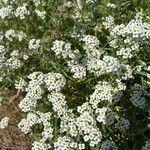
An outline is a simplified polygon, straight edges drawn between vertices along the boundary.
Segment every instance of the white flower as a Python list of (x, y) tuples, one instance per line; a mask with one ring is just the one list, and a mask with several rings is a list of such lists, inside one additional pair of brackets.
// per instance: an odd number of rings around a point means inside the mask
[(17, 68), (21, 67), (22, 63), (21, 60), (20, 60), (17, 58), (12, 57), (10, 58), (6, 61), (7, 65), (9, 68), (10, 69), (19, 69)]
[(103, 75), (105, 73), (106, 63), (103, 61), (98, 59), (92, 58), (94, 59), (88, 60), (87, 65), (87, 70), (92, 73), (93, 73), (97, 76)]
[(99, 150), (111, 150), (109, 149), (114, 150), (118, 150), (117, 146), (116, 146), (115, 142), (108, 140), (107, 140), (103, 142), (101, 146), (101, 149)]
[(44, 92), (43, 88), (39, 85), (33, 85), (37, 83), (35, 82), (34, 84), (34, 81), (30, 81), (29, 84), (29, 85), (26, 89), (26, 90), (28, 93), (27, 92), (26, 97), (30, 97), (29, 98), (37, 100), (42, 98), (42, 96), (44, 93)]
[[(95, 86), (95, 90), (91, 96), (90, 94), (90, 101), (89, 101), (93, 108), (96, 109), (99, 103), (103, 101), (106, 101), (110, 103), (114, 101), (114, 102), (119, 101), (120, 97), (122, 96), (122, 92), (119, 90), (124, 90), (119, 88), (121, 87), (119, 87), (115, 86), (117, 87), (112, 86), (109, 82), (103, 81), (104, 82), (100, 82)], [(118, 85), (120, 86), (119, 83)]]
[(19, 81), (18, 80), (15, 84), (15, 87), (16, 89), (24, 91), (26, 86), (27, 86), (27, 83), (24, 79), (20, 78)]
[(44, 128), (44, 131), (42, 133), (42, 141), (47, 141), (47, 139), (52, 139), (53, 137), (53, 129), (50, 125), (48, 128)]
[(86, 35), (80, 40), (84, 41), (86, 46), (88, 46), (88, 48), (92, 49), (93, 48), (99, 46), (99, 41), (96, 36), (88, 35)]
[(116, 128), (120, 130), (120, 131), (124, 133), (128, 130), (129, 130), (130, 124), (129, 120), (124, 118), (120, 118), (120, 120), (118, 120), (118, 121), (115, 125)]
[(81, 150), (85, 149), (85, 144), (83, 143), (78, 145), (79, 150)]
[(36, 124), (38, 123), (39, 116), (35, 114), (36, 113), (29, 112), (27, 116), (27, 121), (30, 127), (31, 127)]
[(26, 54), (24, 54), (23, 57), (24, 60), (26, 60), (30, 57)]
[(146, 141), (144, 146), (142, 146), (142, 150), (149, 150), (150, 148), (150, 141)]
[(51, 49), (53, 51), (54, 51), (57, 56), (61, 54), (63, 50), (63, 47), (65, 43), (64, 41), (55, 40), (53, 43), (53, 45)]
[(148, 65), (147, 70), (150, 71), (150, 66), (149, 67)]
[(66, 106), (65, 95), (64, 95), (61, 93), (56, 92), (52, 92), (49, 96), (48, 94), (48, 100), (52, 103), (53, 107), (53, 109), (56, 113), (57, 111), (58, 117), (62, 115), (66, 112), (66, 107), (65, 109)]
[(5, 7), (1, 7), (0, 10), (0, 17), (1, 19), (5, 19), (5, 18), (10, 16), (12, 13), (13, 7), (10, 5), (9, 5)]
[(118, 59), (111, 56), (105, 56), (104, 55), (103, 60), (107, 65), (105, 69), (106, 73), (108, 73), (113, 72), (111, 73), (117, 72), (120, 68), (121, 66)]
[(31, 133), (31, 127), (36, 124), (38, 123), (39, 117), (35, 114), (31, 112), (29, 112), (26, 119), (22, 119), (18, 125), (18, 128), (25, 134), (29, 133), (30, 131)]
[(11, 57), (16, 58), (19, 56), (19, 51), (17, 50), (13, 50), (10, 54)]
[(142, 95), (144, 92), (144, 90), (142, 86), (138, 84), (135, 84), (132, 88), (131, 98), (130, 99), (132, 103), (134, 106), (139, 108), (142, 109), (145, 107), (146, 103), (146, 101), (144, 97), (142, 97)]
[(83, 103), (80, 107), (79, 105), (77, 108), (77, 112), (81, 113), (82, 115), (82, 113), (87, 111), (88, 112), (92, 113), (93, 111), (92, 107), (91, 106), (88, 102)]
[(19, 41), (22, 41), (25, 37), (26, 39), (26, 34), (22, 31), (21, 31), (15, 36), (17, 36)]
[(120, 66), (121, 69), (120, 69), (122, 73), (121, 74), (121, 79), (126, 80), (132, 78), (133, 78), (133, 71), (130, 65), (127, 65), (121, 64), (121, 68)]
[(70, 145), (71, 148), (77, 149), (78, 145), (77, 143), (73, 142), (71, 142)]
[(11, 29), (7, 30), (5, 33), (5, 37), (10, 41), (14, 40), (13, 39), (16, 35), (15, 31)]
[(93, 119), (93, 113), (91, 112), (92, 113), (85, 111), (83, 113), (82, 112), (78, 118), (77, 116), (76, 124), (78, 128), (80, 135), (81, 133), (84, 137), (85, 142), (89, 141), (89, 145), (92, 147), (93, 147), (98, 144), (101, 140), (102, 138), (102, 134), (99, 130), (96, 125), (96, 121), (94, 117)]
[(104, 55), (103, 60), (93, 58), (89, 59), (88, 58), (87, 64), (87, 68), (89, 71), (89, 72), (93, 73), (97, 76), (104, 75), (102, 74), (109, 73), (113, 73), (113, 74), (120, 70), (121, 66), (121, 64), (120, 64), (118, 59), (111, 56), (105, 56)]
[(74, 53), (78, 50), (75, 50), (75, 52), (71, 49), (71, 44), (69, 43), (65, 43), (64, 41), (56, 40), (53, 42), (53, 47), (52, 45), (51, 50), (55, 52), (56, 56), (58, 57), (62, 56), (63, 58), (67, 58), (68, 57), (72, 59), (74, 59), (76, 56), (76, 54)]
[(36, 7), (42, 4), (41, 0), (33, 0), (34, 3)]
[(73, 137), (77, 137), (78, 133), (77, 127), (76, 124), (76, 120), (75, 116), (72, 111), (73, 110), (67, 110), (67, 108), (65, 113), (63, 113), (63, 115), (61, 117), (60, 131), (61, 133), (65, 133), (68, 132), (68, 134), (69, 134)]
[(45, 11), (41, 11), (36, 9), (35, 11), (38, 16), (42, 19), (44, 19), (46, 14), (46, 12)]
[(26, 15), (29, 15), (29, 11), (28, 11), (26, 6), (28, 5), (25, 3), (23, 5), (18, 7), (15, 12), (16, 13), (14, 13), (17, 18), (18, 16), (21, 20), (24, 19), (25, 19)]
[(103, 22), (103, 26), (104, 24), (105, 29), (111, 29), (114, 25), (114, 20), (115, 20), (113, 16), (110, 15), (106, 17), (105, 18)]
[(71, 67), (70, 65), (71, 71), (73, 74), (73, 78), (76, 78), (81, 79), (85, 77), (86, 75), (86, 68), (84, 66), (80, 65), (72, 65)]
[(6, 51), (4, 46), (2, 45), (0, 45), (0, 55), (5, 53), (5, 51)]
[(66, 79), (63, 77), (64, 76), (58, 73), (49, 73), (45, 75), (44, 82), (48, 90), (51, 91), (56, 90), (54, 91), (59, 91), (65, 86), (66, 82)]
[(71, 140), (69, 137), (65, 136), (61, 137), (58, 137), (56, 142), (54, 142), (54, 150), (71, 150), (70, 146)]
[(50, 144), (46, 144), (46, 143), (39, 141), (41, 142), (35, 141), (34, 141), (32, 145), (32, 150), (49, 150), (49, 148), (51, 148)]
[[(147, 23), (143, 23), (141, 15), (140, 18), (138, 13), (135, 18), (135, 19), (132, 20), (126, 25), (123, 24), (117, 25), (113, 28), (110, 34), (113, 36), (120, 35), (118, 36), (122, 35), (123, 37), (128, 36), (132, 36), (132, 38), (143, 40), (144, 40), (150, 37), (150, 25)], [(141, 40), (140, 42), (142, 42)]]
[(28, 80), (29, 79), (32, 81), (28, 83), (32, 86), (31, 87), (34, 85), (40, 85), (44, 83), (44, 79), (45, 75), (41, 72), (39, 71), (37, 71), (32, 73), (28, 76)]
[(95, 118), (99, 121), (97, 122), (102, 122), (103, 124), (112, 125), (114, 122), (115, 117), (114, 113), (110, 108), (104, 107), (102, 108), (97, 108), (95, 112), (97, 114), (97, 118)]
[[(39, 123), (43, 123), (44, 127), (46, 127), (46, 128), (50, 126), (50, 124), (48, 123), (51, 119), (51, 112), (45, 112), (47, 113), (39, 112), (40, 111), (36, 112), (40, 117)], [(48, 126), (47, 127), (47, 125), (48, 125)]]
[(114, 8), (115, 10), (116, 6), (116, 5), (112, 3), (108, 2), (110, 3), (107, 3), (107, 7)]
[(0, 122), (0, 129), (3, 129), (7, 127), (8, 126), (9, 118), (7, 117), (6, 117), (2, 118), (2, 120)]
[(28, 97), (26, 97), (22, 100), (21, 101), (19, 104), (19, 106), (23, 112), (27, 112), (31, 110), (32, 108), (36, 107), (37, 101), (38, 100)]
[(3, 32), (0, 31), (0, 41), (2, 41), (4, 37)]
[(40, 39), (31, 39), (29, 42), (29, 47), (28, 45), (29, 49), (34, 49), (34, 50), (39, 48), (40, 46), (40, 41), (41, 43)]
[(132, 50), (133, 49), (127, 48), (121, 48), (118, 52), (117, 50), (117, 55), (120, 56), (122, 56), (122, 58), (127, 59), (128, 58), (132, 58), (133, 57)]

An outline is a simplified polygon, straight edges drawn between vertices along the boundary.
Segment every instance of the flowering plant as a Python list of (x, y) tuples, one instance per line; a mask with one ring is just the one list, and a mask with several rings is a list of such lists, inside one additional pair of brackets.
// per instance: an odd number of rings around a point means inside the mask
[[(15, 89), (24, 93), (24, 97), (19, 104), (20, 108), (25, 115), (17, 126), (23, 133), (32, 135), (34, 139), (32, 146), (32, 150), (83, 150), (112, 150), (135, 149), (150, 150), (150, 126), (149, 122), (150, 114), (150, 47), (150, 17), (148, 16), (150, 13), (148, 6), (149, 1), (129, 0), (125, 1), (121, 0), (117, 1), (100, 0), (61, 0), (42, 0), (24, 0), (20, 1), (14, 0), (2, 0), (0, 10), (0, 84), (2, 88)], [(8, 125), (9, 118), (5, 117), (0, 123), (0, 128), (4, 128)]]

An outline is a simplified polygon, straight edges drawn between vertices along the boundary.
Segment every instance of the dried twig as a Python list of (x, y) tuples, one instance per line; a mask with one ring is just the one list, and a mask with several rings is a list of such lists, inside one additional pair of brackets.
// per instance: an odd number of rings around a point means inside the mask
[(21, 90), (18, 90), (16, 94), (17, 95), (15, 95), (9, 100), (8, 107), (10, 104), (14, 104), (13, 105), (17, 111), (18, 109), (15, 104), (14, 101), (15, 100), (20, 96)]

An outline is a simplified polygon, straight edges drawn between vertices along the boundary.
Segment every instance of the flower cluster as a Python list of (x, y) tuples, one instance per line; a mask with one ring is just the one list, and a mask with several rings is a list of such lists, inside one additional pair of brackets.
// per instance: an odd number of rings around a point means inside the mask
[(29, 42), (29, 49), (38, 49), (40, 46), (40, 39), (35, 40), (37, 39), (31, 39)]
[(52, 147), (50, 145), (43, 142), (39, 142), (35, 141), (34, 142), (32, 145), (32, 150), (38, 150), (36, 149), (43, 150), (47, 150)]
[(146, 150), (150, 149), (150, 141), (146, 141), (145, 145), (143, 147), (142, 145), (142, 150)]
[[(150, 19), (148, 16), (148, 11), (142, 2), (130, 1), (124, 2), (120, 1), (112, 3), (108, 1), (87, 0), (67, 1), (69, 0), (59, 1), (24, 0), (19, 2), (13, 0), (2, 0), (0, 11), (0, 83), (2, 96), (6, 89), (11, 91), (18, 90), (19, 98), (22, 98), (19, 104), (21, 110), (25, 115), (17, 126), (23, 133), (32, 135), (35, 139), (32, 145), (32, 150), (71, 150), (75, 149), (80, 150), (98, 149), (105, 150), (111, 150), (126, 149), (126, 145), (131, 149), (139, 149), (138, 141), (147, 141), (143, 147), (141, 145), (142, 150), (149, 150), (149, 135), (147, 134), (149, 129), (148, 121), (150, 112), (150, 65), (149, 60)], [(0, 128), (5, 128), (8, 124), (9, 118), (5, 117), (0, 122)], [(3, 101), (7, 99), (2, 97)], [(132, 139), (135, 139), (135, 145)], [(137, 12), (140, 7), (141, 11)]]
[(66, 104), (65, 97), (62, 93), (54, 92), (53, 92), (49, 95), (48, 96), (48, 100), (52, 103), (54, 111), (57, 112), (57, 115), (60, 116), (64, 114), (66, 110), (65, 109)]
[(64, 76), (58, 73), (49, 73), (45, 76), (44, 81), (44, 82), (48, 90), (51, 91), (56, 90), (54, 91), (59, 91), (63, 88), (61, 87), (64, 87), (66, 83), (66, 79), (63, 77)]
[(95, 118), (99, 121), (97, 122), (102, 122), (103, 124), (112, 125), (114, 123), (114, 119), (115, 117), (113, 111), (109, 108), (104, 107), (102, 108), (97, 108), (95, 112), (97, 114), (97, 118)]
[(1, 19), (5, 19), (5, 18), (10, 16), (12, 13), (13, 8), (11, 7), (13, 6), (9, 5), (5, 7), (1, 7), (0, 10), (0, 15)]
[(92, 108), (89, 103), (85, 102), (87, 103), (84, 103), (80, 106), (78, 106), (77, 110), (80, 114), (80, 115), (77, 119), (77, 125), (79, 129), (79, 133), (80, 131), (84, 136), (83, 138), (85, 142), (90, 142), (90, 146), (93, 147), (98, 144), (101, 140), (102, 138), (102, 134), (96, 126), (96, 121), (95, 117), (96, 117), (94, 112)]
[(42, 19), (44, 19), (46, 14), (46, 12), (45, 11), (41, 11), (37, 9), (36, 11), (35, 9), (35, 11), (37, 15), (38, 16)]
[(116, 145), (113, 141), (107, 140), (103, 142), (101, 148), (101, 150), (108, 150), (113, 149), (114, 150), (118, 150), (117, 146)]
[(90, 104), (94, 107), (92, 108), (97, 108), (98, 104), (103, 101), (106, 101), (111, 103), (114, 102), (119, 101), (119, 100), (123, 94), (122, 91), (123, 90), (127, 87), (121, 83), (120, 83), (116, 86), (115, 87), (108, 82), (106, 81), (102, 81), (104, 82), (100, 82), (95, 86), (95, 90), (91, 96), (90, 94)]
[(115, 127), (119, 130), (124, 133), (128, 130), (129, 130), (130, 123), (128, 119), (122, 118), (121, 117), (115, 125)]
[(21, 43), (22, 40), (26, 38), (26, 34), (22, 31), (16, 31), (12, 29), (10, 29), (6, 31), (5, 34), (5, 38), (12, 42), (14, 39), (15, 38), (17, 38)]
[(131, 94), (131, 98), (130, 99), (134, 106), (139, 108), (142, 109), (144, 108), (146, 104), (146, 100), (145, 99), (142, 95), (144, 92), (144, 90), (142, 86), (138, 84), (135, 84), (132, 88), (132, 92), (134, 93)]
[(107, 29), (111, 29), (114, 25), (114, 20), (115, 20), (113, 16), (110, 15), (110, 16), (104, 18), (103, 24), (106, 30)]
[(0, 129), (3, 129), (7, 127), (8, 126), (9, 118), (7, 117), (6, 117), (2, 118), (2, 120), (0, 122)]
[(71, 45), (70, 43), (66, 43), (63, 41), (59, 41), (57, 40), (53, 42), (53, 46), (52, 46), (51, 50), (55, 52), (56, 56), (58, 57), (62, 56), (64, 59), (69, 58), (68, 62), (67, 60), (68, 67), (69, 67), (72, 74), (73, 74), (73, 78), (81, 79), (85, 77), (86, 75), (86, 69), (84, 65), (79, 63), (79, 58), (80, 60), (81, 55), (78, 49), (74, 50), (72, 50)]
[(15, 12), (16, 13), (14, 13), (17, 18), (18, 16), (21, 20), (24, 19), (25, 19), (26, 15), (29, 15), (29, 12), (26, 7), (27, 5), (25, 2), (23, 5), (18, 7)]
[(16, 89), (24, 91), (27, 85), (26, 81), (24, 79), (20, 78), (17, 82), (16, 80), (15, 87)]

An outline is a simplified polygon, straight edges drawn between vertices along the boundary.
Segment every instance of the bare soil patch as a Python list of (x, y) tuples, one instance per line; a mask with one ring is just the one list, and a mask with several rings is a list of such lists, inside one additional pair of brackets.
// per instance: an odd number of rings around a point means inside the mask
[(20, 121), (22, 117), (22, 115), (21, 111), (18, 106), (19, 103), (22, 98), (22, 95), (19, 91), (18, 93), (13, 91), (14, 92), (6, 93), (10, 95), (7, 104), (3, 105), (0, 106), (0, 118), (6, 116), (10, 118), (9, 123), (9, 125), (4, 129), (0, 129), (0, 150), (31, 150), (32, 138), (28, 135), (23, 134), (18, 128), (17, 125)]

